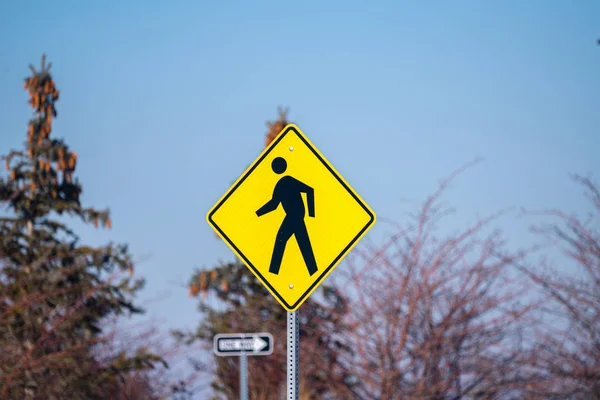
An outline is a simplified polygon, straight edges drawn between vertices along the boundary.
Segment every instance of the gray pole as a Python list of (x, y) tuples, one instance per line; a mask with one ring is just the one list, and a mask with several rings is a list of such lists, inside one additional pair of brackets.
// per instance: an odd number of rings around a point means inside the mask
[(299, 400), (299, 392), (298, 388), (299, 384), (298, 380), (299, 364), (298, 356), (299, 348), (299, 327), (297, 311), (287, 313), (287, 391), (287, 400)]
[(245, 353), (240, 354), (240, 400), (248, 400), (248, 385), (247, 370), (248, 372), (247, 363), (247, 357)]

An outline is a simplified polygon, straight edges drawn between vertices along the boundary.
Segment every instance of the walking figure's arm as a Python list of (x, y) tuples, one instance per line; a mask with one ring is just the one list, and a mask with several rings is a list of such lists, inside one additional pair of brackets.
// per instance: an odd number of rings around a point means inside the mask
[(314, 194), (314, 189), (312, 188), (307, 186), (308, 189), (306, 190), (307, 198), (307, 202), (308, 212), (309, 216), (314, 218), (315, 216)]
[(315, 212), (314, 193), (314, 189), (311, 187), (301, 182), (297, 181), (300, 187), (300, 191), (306, 193), (307, 197), (307, 203), (308, 213), (310, 217), (315, 217)]
[(265, 214), (273, 211), (277, 208), (279, 204), (279, 200), (274, 197), (266, 203), (256, 211), (256, 215), (260, 217), (261, 216)]

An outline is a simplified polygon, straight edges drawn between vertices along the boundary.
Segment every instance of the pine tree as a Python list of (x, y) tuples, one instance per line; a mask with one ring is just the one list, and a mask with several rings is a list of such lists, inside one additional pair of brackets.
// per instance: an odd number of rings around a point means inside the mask
[[(129, 371), (148, 368), (160, 359), (141, 348), (133, 354), (122, 353), (108, 362), (95, 359), (94, 347), (103, 340), (102, 323), (109, 317), (143, 312), (133, 302), (134, 295), (143, 285), (143, 280), (133, 280), (133, 264), (126, 245), (109, 244), (98, 247), (83, 245), (76, 234), (65, 224), (65, 216), (75, 217), (86, 223), (111, 228), (109, 211), (85, 207), (81, 203), (82, 186), (74, 176), (78, 157), (63, 140), (51, 137), (53, 120), (57, 116), (56, 103), (60, 97), (44, 55), (39, 72), (30, 64), (31, 74), (24, 83), (34, 114), (28, 125), (26, 142), (23, 150), (13, 150), (3, 158), (8, 175), (0, 178), (0, 203), (9, 213), (0, 219), (0, 367), (0, 399), (103, 399), (119, 385), (119, 379)], [(122, 272), (130, 272), (120, 277), (117, 283), (115, 276)]]
[[(286, 385), (286, 312), (244, 264), (237, 261), (220, 264), (209, 270), (196, 270), (189, 281), (189, 295), (195, 297), (200, 296), (198, 308), (203, 318), (194, 333), (174, 332), (176, 337), (190, 344), (199, 341), (211, 347), (214, 335), (220, 333), (251, 332), (270, 332), (274, 337), (275, 343), (273, 355), (268, 356), (248, 357), (248, 366), (250, 399), (270, 399), (279, 398)], [(303, 396), (320, 399), (335, 398), (353, 398), (353, 390), (355, 383), (343, 360), (352, 353), (343, 338), (347, 328), (344, 319), (348, 311), (346, 299), (333, 287), (323, 284), (299, 309), (301, 352), (301, 388)], [(215, 357), (216, 368), (212, 386), (213, 390), (229, 399), (239, 399), (239, 357)], [(288, 123), (286, 110), (279, 108), (277, 121), (267, 122), (266, 146), (270, 143)], [(219, 307), (207, 300), (210, 293), (216, 297)]]
[(278, 107), (277, 112), (279, 117), (274, 121), (267, 121), (266, 124), (267, 128), (267, 132), (265, 136), (265, 147), (269, 145), (282, 130), (290, 123), (288, 120), (287, 115), (289, 111), (289, 108)]

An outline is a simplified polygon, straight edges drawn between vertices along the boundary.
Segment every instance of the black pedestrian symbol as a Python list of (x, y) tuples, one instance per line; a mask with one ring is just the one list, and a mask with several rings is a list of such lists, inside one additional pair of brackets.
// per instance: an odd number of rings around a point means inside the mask
[[(305, 214), (305, 208), (301, 193), (306, 193), (308, 213), (309, 217), (315, 217), (314, 198), (314, 189), (291, 176), (287, 175), (279, 179), (274, 189), (272, 198), (255, 212), (258, 217), (275, 210), (280, 202), (286, 214), (276, 236), (269, 272), (278, 275), (287, 242), (294, 235), (311, 277), (317, 270), (316, 262), (304, 220)], [(277, 157), (272, 162), (272, 169), (277, 175), (285, 172), (287, 168), (287, 161), (281, 157)]]

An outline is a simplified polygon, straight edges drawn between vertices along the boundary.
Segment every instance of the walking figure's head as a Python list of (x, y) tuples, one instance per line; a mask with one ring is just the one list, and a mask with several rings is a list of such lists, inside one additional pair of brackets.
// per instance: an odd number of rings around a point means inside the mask
[(287, 163), (285, 159), (281, 157), (276, 157), (272, 162), (272, 167), (273, 171), (277, 174), (281, 174), (286, 171), (287, 167)]

